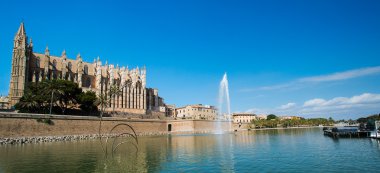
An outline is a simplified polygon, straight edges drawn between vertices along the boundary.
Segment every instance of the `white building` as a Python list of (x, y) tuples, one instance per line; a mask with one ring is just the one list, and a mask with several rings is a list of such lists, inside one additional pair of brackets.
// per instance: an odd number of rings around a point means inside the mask
[(176, 116), (177, 118), (188, 119), (196, 119), (213, 120), (216, 118), (217, 112), (214, 106), (205, 105), (199, 104), (195, 105), (188, 105), (183, 107), (177, 108), (176, 109)]
[(251, 123), (252, 121), (253, 120), (254, 120), (258, 119), (256, 115), (251, 113), (235, 113), (233, 114), (232, 115), (234, 124), (235, 123)]

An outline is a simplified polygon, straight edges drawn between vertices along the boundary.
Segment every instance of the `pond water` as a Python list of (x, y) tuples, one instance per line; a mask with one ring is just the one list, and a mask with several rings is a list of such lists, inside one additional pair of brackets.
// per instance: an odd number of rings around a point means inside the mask
[(139, 137), (138, 151), (130, 144), (124, 145), (113, 154), (105, 155), (98, 140), (17, 145), (0, 146), (0, 172), (307, 172), (380, 172), (380, 145), (378, 140), (363, 138), (343, 139), (345, 138), (335, 139), (323, 135), (322, 128), (307, 128), (303, 129), (282, 129), (247, 131), (225, 134), (178, 135)]

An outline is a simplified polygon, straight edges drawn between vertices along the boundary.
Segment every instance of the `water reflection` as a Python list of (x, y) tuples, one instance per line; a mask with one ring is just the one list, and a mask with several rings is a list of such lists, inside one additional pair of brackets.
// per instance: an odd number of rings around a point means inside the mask
[(377, 146), (377, 147), (380, 151), (380, 140), (376, 139), (372, 139), (368, 142), (370, 142), (371, 146)]
[[(6, 146), (0, 146), (0, 172), (124, 172), (297, 172), (302, 171), (317, 172), (352, 171), (356, 172), (365, 170), (366, 172), (379, 170), (380, 166), (374, 163), (380, 162), (380, 144), (378, 140), (362, 139), (335, 139), (324, 136), (320, 128), (313, 129), (281, 129), (248, 131), (217, 135), (213, 134), (191, 135), (175, 135), (148, 137), (140, 137), (138, 153), (133, 147), (122, 146), (113, 157), (105, 158), (98, 141), (86, 141)], [(353, 162), (362, 166), (358, 167), (351, 167)]]

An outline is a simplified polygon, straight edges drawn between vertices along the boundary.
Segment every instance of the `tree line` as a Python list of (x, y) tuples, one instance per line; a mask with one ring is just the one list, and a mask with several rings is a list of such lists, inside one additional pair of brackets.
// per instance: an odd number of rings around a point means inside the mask
[(265, 128), (286, 127), (311, 126), (316, 126), (320, 125), (327, 126), (332, 126), (336, 123), (340, 123), (341, 122), (346, 123), (351, 125), (358, 124), (360, 129), (364, 129), (371, 130), (375, 129), (375, 121), (380, 121), (380, 114), (368, 115), (370, 116), (365, 117), (361, 117), (355, 120), (350, 119), (348, 120), (336, 120), (336, 121), (330, 117), (328, 119), (324, 118), (310, 118), (306, 119), (301, 117), (299, 118), (286, 119), (282, 119), (273, 114), (269, 114), (266, 119), (260, 119), (252, 120), (251, 125), (251, 127), (256, 128)]
[(44, 114), (51, 113), (55, 114), (98, 115), (99, 111), (96, 105), (97, 98), (96, 94), (92, 91), (88, 91), (84, 92), (81, 88), (79, 88), (78, 84), (71, 81), (56, 79), (58, 80), (45, 80), (41, 82), (35, 83), (29, 83), (26, 88), (24, 94), (14, 108), (22, 113), (39, 113)]
[(269, 114), (266, 119), (260, 119), (252, 120), (251, 125), (252, 123), (251, 127), (256, 128), (267, 128), (286, 127), (290, 127), (309, 126), (316, 126), (320, 125), (329, 126), (333, 125), (335, 121), (330, 117), (329, 119), (323, 118), (312, 118), (306, 119), (301, 117), (297, 118), (286, 119), (282, 119), (273, 114)]

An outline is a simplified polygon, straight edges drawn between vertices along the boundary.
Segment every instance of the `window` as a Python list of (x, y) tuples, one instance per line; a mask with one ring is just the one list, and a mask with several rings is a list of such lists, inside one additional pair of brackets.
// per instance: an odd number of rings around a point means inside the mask
[(84, 74), (87, 75), (88, 75), (88, 66), (86, 64), (84, 67)]
[(90, 88), (91, 86), (91, 80), (89, 76), (86, 80), (84, 88), (85, 87), (86, 87)]
[(52, 66), (53, 70), (57, 70), (57, 61), (55, 60), (53, 60), (53, 62)]
[(72, 63), (70, 61), (68, 64), (68, 70), (71, 71), (72, 69)]
[(35, 66), (36, 68), (40, 68), (40, 62), (39, 57), (37, 57), (35, 62)]

